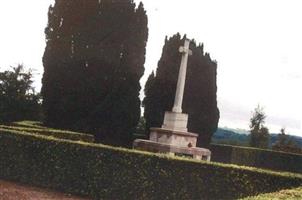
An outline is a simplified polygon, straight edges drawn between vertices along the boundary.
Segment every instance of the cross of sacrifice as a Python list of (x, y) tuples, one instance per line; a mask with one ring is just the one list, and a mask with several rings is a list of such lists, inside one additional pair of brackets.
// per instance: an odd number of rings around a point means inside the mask
[(189, 39), (185, 39), (184, 46), (182, 46), (179, 48), (179, 52), (182, 53), (182, 57), (179, 72), (177, 85), (176, 92), (173, 109), (172, 110), (173, 112), (182, 113), (182, 105), (184, 90), (186, 75), (187, 66), (188, 58), (189, 55), (192, 55), (192, 51), (189, 49), (190, 41)]

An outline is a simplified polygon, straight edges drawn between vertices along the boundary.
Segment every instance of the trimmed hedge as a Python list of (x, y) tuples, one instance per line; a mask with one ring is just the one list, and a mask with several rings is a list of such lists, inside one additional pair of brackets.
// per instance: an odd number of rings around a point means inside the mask
[(302, 199), (302, 187), (299, 187), (299, 188), (283, 190), (277, 192), (265, 194), (263, 194), (256, 196), (251, 197), (247, 197), (241, 200), (272, 200), (272, 199), (276, 200), (280, 199), (286, 200), (297, 200)]
[(298, 173), (302, 173), (302, 154), (296, 154), (276, 151), (246, 147), (233, 146), (227, 145), (211, 144), (210, 149), (212, 153), (211, 158), (212, 161), (240, 165), (250, 166), (252, 167), (263, 168), (280, 171), (286, 171)]
[(44, 135), (47, 136), (51, 136), (62, 139), (74, 140), (76, 141), (80, 140), (81, 141), (94, 143), (94, 137), (93, 135), (75, 132), (59, 130), (49, 129), (44, 128), (42, 129), (36, 128), (20, 127), (12, 126), (0, 125), (0, 130), (2, 129), (6, 129), (19, 131), (26, 132), (34, 134)]
[(96, 144), (78, 142), (41, 136), (10, 130), (0, 131), (0, 178), (46, 187), (70, 193), (87, 196), (94, 199), (194, 199), (234, 199), (266, 192), (270, 192), (302, 185), (302, 176), (296, 174), (280, 173), (264, 170), (214, 163), (208, 163), (190, 159), (170, 157), (163, 155), (153, 154)]

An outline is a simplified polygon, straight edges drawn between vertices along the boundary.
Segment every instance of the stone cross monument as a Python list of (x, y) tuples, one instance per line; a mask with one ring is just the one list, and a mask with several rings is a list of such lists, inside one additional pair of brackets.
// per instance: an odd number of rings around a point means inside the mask
[(201, 148), (196, 147), (197, 140), (198, 134), (188, 132), (187, 127), (188, 115), (182, 112), (182, 104), (184, 92), (186, 75), (187, 65), (189, 55), (192, 55), (192, 52), (189, 48), (190, 40), (186, 39), (184, 45), (179, 48), (180, 53), (182, 53), (182, 57), (180, 66), (175, 98), (173, 107), (172, 111), (165, 111), (164, 121), (161, 128), (150, 128), (150, 140), (146, 140), (136, 139), (133, 144), (133, 147), (136, 149), (145, 150), (155, 152), (168, 153), (173, 155), (178, 154), (191, 156), (196, 159), (200, 159), (210, 161), (211, 152), (207, 149)]
[(183, 113), (182, 112), (182, 104), (184, 92), (186, 75), (187, 66), (188, 58), (189, 55), (192, 55), (192, 51), (189, 49), (190, 41), (191, 40), (186, 39), (184, 45), (179, 48), (179, 52), (182, 53), (182, 57), (179, 72), (174, 103), (173, 107), (172, 112), (165, 112), (164, 122), (163, 123), (162, 128), (181, 131), (187, 132), (187, 127), (188, 115)]

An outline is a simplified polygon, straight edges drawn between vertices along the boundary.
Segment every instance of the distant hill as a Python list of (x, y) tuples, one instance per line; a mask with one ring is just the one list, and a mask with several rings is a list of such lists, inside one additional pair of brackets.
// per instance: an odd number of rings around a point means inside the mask
[[(235, 129), (224, 127), (222, 128), (218, 128), (217, 130), (212, 137), (212, 143), (225, 144), (235, 145), (242, 146), (249, 146), (249, 131), (242, 129)], [(290, 139), (296, 143), (301, 149), (302, 147), (302, 137), (289, 135)], [(270, 141), (269, 145), (270, 147), (277, 141), (278, 135), (279, 134), (273, 133), (271, 134), (270, 135)]]

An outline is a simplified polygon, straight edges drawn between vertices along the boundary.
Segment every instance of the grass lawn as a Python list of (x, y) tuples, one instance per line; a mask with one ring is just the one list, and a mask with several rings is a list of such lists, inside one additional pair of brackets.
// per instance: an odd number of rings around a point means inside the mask
[(282, 190), (278, 192), (263, 194), (256, 196), (252, 197), (248, 197), (241, 200), (301, 200), (302, 198), (302, 186), (297, 188), (292, 189)]

